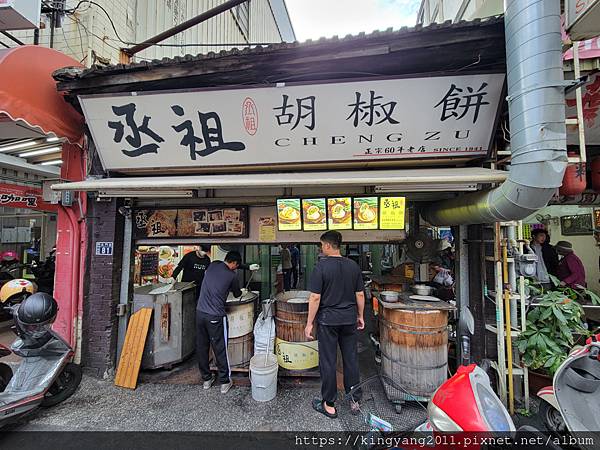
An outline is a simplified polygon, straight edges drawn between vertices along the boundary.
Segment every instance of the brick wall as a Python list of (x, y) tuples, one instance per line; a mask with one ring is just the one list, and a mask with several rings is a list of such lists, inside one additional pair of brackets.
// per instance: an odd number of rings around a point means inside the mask
[[(112, 375), (115, 367), (115, 360), (118, 324), (116, 312), (119, 296), (122, 260), (123, 234), (123, 217), (118, 212), (119, 203), (115, 198), (108, 202), (99, 202), (91, 197), (89, 204), (87, 221), (89, 230), (88, 253), (84, 283), (84, 288), (82, 344), (82, 364), (87, 372), (94, 376), (104, 378)], [(95, 250), (96, 242), (114, 242), (112, 256), (105, 256), (97, 255)]]

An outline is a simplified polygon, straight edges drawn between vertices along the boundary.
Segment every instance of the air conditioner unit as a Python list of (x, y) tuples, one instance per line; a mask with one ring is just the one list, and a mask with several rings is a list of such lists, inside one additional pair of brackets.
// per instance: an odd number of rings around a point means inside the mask
[(0, 0), (0, 31), (17, 30), (34, 29), (39, 27), (41, 11), (41, 0)]

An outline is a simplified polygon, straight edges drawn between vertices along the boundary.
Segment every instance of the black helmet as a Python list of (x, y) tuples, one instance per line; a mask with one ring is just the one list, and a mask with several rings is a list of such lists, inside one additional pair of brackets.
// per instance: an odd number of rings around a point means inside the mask
[(58, 307), (56, 300), (50, 294), (38, 292), (25, 299), (19, 306), (17, 312), (17, 319), (19, 327), (27, 334), (38, 337), (49, 330), (57, 315)]

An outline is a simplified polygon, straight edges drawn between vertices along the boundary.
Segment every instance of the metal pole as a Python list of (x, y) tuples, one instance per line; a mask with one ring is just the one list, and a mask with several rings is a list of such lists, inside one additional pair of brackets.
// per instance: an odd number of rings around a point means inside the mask
[(39, 28), (37, 28), (34, 30), (34, 34), (33, 43), (35, 45), (39, 45)]
[(243, 3), (249, 0), (229, 0), (193, 18), (167, 30), (139, 44), (134, 45), (133, 47), (122, 49), (123, 53), (130, 57), (142, 51), (151, 46), (203, 22), (217, 15)]
[(0, 32), (0, 33), (19, 45), (25, 45), (25, 43), (15, 37), (11, 34), (3, 30)]
[(119, 361), (127, 330), (129, 311), (127, 311), (127, 306), (129, 302), (129, 293), (130, 273), (131, 263), (132, 241), (132, 218), (131, 211), (125, 215), (123, 248), (122, 259), (122, 266), (120, 292), (119, 303), (120, 312), (118, 326), (117, 359)]
[[(457, 352), (458, 364), (465, 363), (469, 364), (471, 359), (470, 344), (471, 335), (464, 320), (464, 311), (469, 309), (470, 300), (469, 297), (469, 290), (470, 286), (469, 279), (469, 263), (468, 246), (465, 240), (467, 236), (467, 225), (461, 225), (457, 228), (456, 245), (456, 265), (455, 270), (456, 274), (458, 291), (456, 297), (459, 314), (459, 323), (457, 337), (457, 348), (460, 348), (460, 352)], [(463, 348), (463, 341), (464, 337), (469, 344), (467, 348)]]
[(51, 14), (50, 21), (50, 34), (49, 47), (53, 49), (54, 41), (54, 33), (56, 18), (56, 14), (55, 9), (53, 9)]

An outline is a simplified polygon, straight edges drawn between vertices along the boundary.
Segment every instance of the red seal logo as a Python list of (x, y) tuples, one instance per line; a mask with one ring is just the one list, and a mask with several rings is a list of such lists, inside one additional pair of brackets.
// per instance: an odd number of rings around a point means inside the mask
[(244, 127), (248, 134), (254, 136), (258, 130), (258, 110), (256, 104), (252, 98), (247, 97), (243, 103), (242, 112), (242, 116)]

